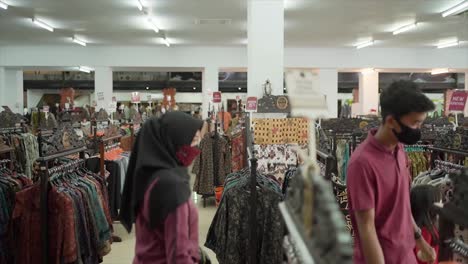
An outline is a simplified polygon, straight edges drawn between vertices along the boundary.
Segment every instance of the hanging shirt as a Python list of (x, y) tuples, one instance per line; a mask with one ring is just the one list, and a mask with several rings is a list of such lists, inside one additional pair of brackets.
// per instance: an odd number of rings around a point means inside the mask
[(386, 264), (417, 264), (413, 251), (415, 243), (410, 204), (410, 178), (407, 160), (403, 145), (399, 143), (394, 151), (389, 150), (374, 137), (377, 130), (372, 130), (367, 138), (356, 150), (353, 154), (350, 161), (347, 174), (348, 198), (352, 224), (355, 231), (354, 258), (354, 263), (365, 263), (364, 255), (354, 214), (356, 211), (375, 210), (375, 226), (378, 238), (383, 251)]

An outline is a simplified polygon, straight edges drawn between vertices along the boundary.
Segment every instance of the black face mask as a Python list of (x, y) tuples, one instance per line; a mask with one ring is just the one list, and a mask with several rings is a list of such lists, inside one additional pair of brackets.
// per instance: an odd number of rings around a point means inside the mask
[(401, 128), (401, 132), (399, 133), (394, 129), (392, 129), (395, 135), (399, 141), (400, 142), (406, 145), (413, 145), (420, 141), (421, 137), (421, 131), (419, 128), (415, 129), (409, 127), (403, 124), (400, 120), (396, 119)]

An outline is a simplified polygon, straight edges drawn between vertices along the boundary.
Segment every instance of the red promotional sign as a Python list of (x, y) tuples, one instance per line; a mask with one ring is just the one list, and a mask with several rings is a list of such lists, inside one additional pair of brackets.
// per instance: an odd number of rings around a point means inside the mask
[(139, 92), (132, 92), (131, 95), (131, 102), (134, 103), (140, 103), (141, 101), (140, 95)]
[(257, 109), (257, 101), (258, 103), (257, 97), (248, 97), (246, 101), (246, 110), (249, 111), (256, 111)]
[(221, 92), (213, 92), (213, 103), (221, 103), (222, 99), (221, 98)]
[(454, 91), (452, 95), (449, 106), (449, 111), (462, 112), (464, 111), (467, 100), (468, 95), (466, 91)]

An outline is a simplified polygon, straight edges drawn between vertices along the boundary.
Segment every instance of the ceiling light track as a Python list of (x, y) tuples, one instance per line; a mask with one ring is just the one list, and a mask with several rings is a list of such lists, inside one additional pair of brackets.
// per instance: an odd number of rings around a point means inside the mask
[(393, 35), (397, 35), (404, 32), (411, 30), (417, 27), (418, 25), (418, 23), (413, 23), (402, 27), (398, 29), (393, 32)]
[(78, 44), (82, 46), (87, 46), (87, 43), (86, 42), (75, 37), (72, 37), (72, 40), (73, 42)]
[(5, 2), (0, 1), (0, 8), (7, 10), (8, 8), (8, 4), (4, 3)]
[(365, 42), (355, 45), (356, 49), (360, 49), (370, 46), (374, 45), (374, 41), (372, 40), (373, 41), (369, 41)]
[(49, 31), (52, 32), (54, 31), (54, 28), (47, 24), (41, 21), (36, 19), (37, 18), (32, 18), (32, 22), (40, 27)]
[(171, 44), (170, 44), (169, 40), (165, 37), (162, 39), (164, 44), (168, 47), (170, 47)]
[(446, 17), (460, 14), (468, 10), (468, 0), (465, 1), (449, 9), (442, 13), (442, 17)]
[(451, 41), (453, 42), (448, 42), (440, 44), (437, 45), (438, 50), (439, 49), (451, 47), (457, 46), (459, 45), (459, 41)]
[(151, 27), (155, 32), (155, 33), (159, 33), (160, 29), (159, 28), (155, 22), (154, 19), (152, 19), (148, 14), (148, 21)]

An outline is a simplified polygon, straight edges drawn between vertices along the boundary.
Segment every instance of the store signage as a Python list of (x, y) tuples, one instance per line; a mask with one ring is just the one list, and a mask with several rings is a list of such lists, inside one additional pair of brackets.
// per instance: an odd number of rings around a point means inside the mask
[(311, 71), (292, 70), (286, 73), (286, 85), (291, 103), (292, 109), (292, 113), (297, 116), (301, 116), (313, 118), (327, 117), (329, 113), (325, 95), (321, 93), (318, 74)]
[(221, 103), (222, 99), (221, 94), (221, 92), (213, 92), (213, 103)]
[(100, 101), (104, 101), (104, 93), (102, 92), (98, 92), (97, 95), (97, 100)]
[(241, 99), (241, 97), (240, 96), (236, 96), (236, 101), (240, 101)]
[(113, 96), (112, 98), (112, 102), (117, 102), (116, 96)]
[(257, 107), (258, 101), (257, 97), (248, 97), (246, 101), (246, 110), (249, 111), (257, 111)]
[(467, 100), (468, 95), (467, 91), (454, 91), (452, 95), (450, 101), (449, 107), (449, 111), (454, 112), (463, 112), (465, 108)]
[(132, 103), (136, 103), (137, 104), (141, 102), (140, 93), (138, 92), (132, 92), (131, 95), (131, 101)]

